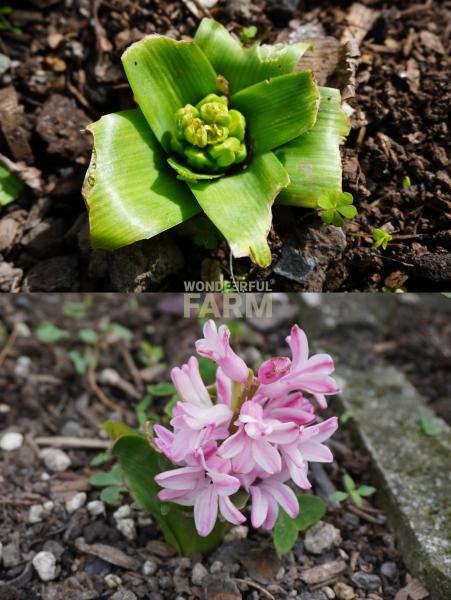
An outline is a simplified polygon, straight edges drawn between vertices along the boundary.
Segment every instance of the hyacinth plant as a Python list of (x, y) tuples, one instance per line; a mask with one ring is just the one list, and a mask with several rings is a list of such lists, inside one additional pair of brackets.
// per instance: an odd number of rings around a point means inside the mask
[(124, 69), (139, 108), (107, 115), (88, 127), (93, 136), (93, 154), (82, 190), (89, 212), (92, 247), (110, 250), (152, 237), (179, 224), (203, 211), (227, 241), (235, 258), (248, 256), (261, 267), (267, 267), (272, 260), (267, 238), (271, 226), (273, 202), (316, 209), (329, 216), (331, 207), (346, 205), (341, 215), (355, 216), (355, 208), (342, 200), (342, 171), (339, 146), (349, 132), (349, 121), (341, 108), (339, 90), (317, 86), (312, 70), (297, 71), (298, 62), (311, 45), (305, 43), (244, 46), (221, 25), (212, 19), (203, 19), (192, 42), (174, 40), (165, 36), (151, 35), (131, 45), (122, 56)]
[(201, 378), (198, 360), (193, 356), (180, 368), (174, 368), (170, 374), (177, 393), (169, 428), (156, 423), (148, 436), (124, 435), (116, 441), (113, 452), (121, 464), (125, 480), (137, 501), (155, 517), (167, 541), (182, 554), (210, 550), (220, 543), (229, 526), (246, 523), (248, 514), (253, 527), (272, 531), (277, 550), (283, 554), (295, 544), (299, 532), (321, 518), (325, 511), (324, 503), (317, 497), (298, 491), (311, 489), (308, 470), (310, 462), (332, 462), (333, 456), (325, 441), (337, 430), (337, 417), (319, 421), (314, 408), (327, 408), (326, 396), (340, 391), (331, 374), (334, 369), (333, 359), (325, 353), (310, 356), (306, 334), (296, 324), (286, 339), (293, 358), (281, 357), (270, 358), (261, 364), (256, 375), (232, 349), (229, 342), (230, 332), (224, 324), (217, 329), (213, 320), (204, 325), (204, 337), (196, 342), (197, 354), (216, 362), (215, 384), (207, 387)]

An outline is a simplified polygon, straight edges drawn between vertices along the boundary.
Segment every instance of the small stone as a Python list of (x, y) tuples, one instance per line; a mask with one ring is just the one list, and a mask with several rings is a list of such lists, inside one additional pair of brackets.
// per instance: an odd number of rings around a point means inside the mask
[(44, 507), (41, 505), (36, 504), (31, 506), (28, 513), (28, 522), (31, 524), (42, 522), (45, 511)]
[(153, 560), (148, 560), (144, 562), (143, 567), (143, 573), (144, 575), (149, 576), (153, 575), (157, 572), (158, 568), (158, 564)]
[(52, 511), (54, 507), (54, 502), (49, 500), (50, 501), (46, 501), (43, 505), (44, 510), (49, 513), (52, 512)]
[(146, 527), (152, 525), (153, 521), (151, 517), (149, 515), (140, 512), (137, 516), (137, 523), (138, 527)]
[(380, 570), (381, 574), (387, 578), (387, 579), (391, 580), (395, 579), (398, 569), (397, 564), (394, 562), (388, 561), (390, 562), (384, 562), (381, 566)]
[(55, 558), (58, 561), (61, 557), (65, 551), (65, 547), (61, 544), (55, 540), (50, 540), (46, 541), (42, 549), (43, 551), (50, 552)]
[(82, 507), (86, 503), (87, 496), (85, 492), (80, 492), (76, 494), (65, 503), (65, 507), (68, 513), (72, 513)]
[(116, 526), (119, 531), (130, 541), (136, 539), (136, 529), (134, 520), (130, 518), (126, 518), (118, 520)]
[(362, 571), (358, 571), (351, 576), (351, 580), (359, 587), (367, 591), (376, 591), (380, 588), (381, 584), (381, 580), (379, 576), (373, 574), (369, 574)]
[(243, 525), (239, 525), (231, 528), (231, 530), (226, 534), (225, 539), (224, 537), (225, 542), (230, 542), (238, 540), (246, 539), (248, 536), (249, 528)]
[(54, 556), (51, 552), (45, 551), (41, 551), (35, 555), (32, 561), (33, 566), (37, 572), (40, 579), (45, 582), (50, 581), (56, 578), (56, 560)]
[(322, 588), (322, 592), (325, 594), (328, 599), (329, 600), (333, 600), (336, 596), (334, 590), (328, 586)]
[(321, 591), (316, 591), (314, 592), (305, 592), (298, 596), (299, 600), (327, 600), (327, 596)]
[(215, 561), (214, 561), (210, 567), (210, 573), (215, 574), (215, 573), (219, 573), (221, 572), (223, 568), (223, 564), (221, 561), (217, 560)]
[(61, 430), (61, 436), (75, 437), (79, 437), (81, 429), (80, 424), (76, 421), (68, 420), (63, 426)]
[(338, 546), (342, 541), (340, 530), (328, 523), (320, 521), (307, 530), (304, 540), (304, 547), (310, 553), (318, 555), (331, 549), (335, 546)]
[(132, 591), (121, 588), (111, 596), (110, 600), (137, 600), (137, 597)]
[(99, 500), (92, 500), (94, 501), (90, 501), (87, 505), (87, 509), (89, 513), (93, 516), (97, 516), (105, 513), (105, 503)]
[(107, 574), (104, 578), (104, 580), (108, 587), (112, 589), (115, 588), (119, 587), (122, 583), (121, 579), (118, 575), (110, 573), (112, 574)]
[(47, 469), (53, 472), (62, 472), (66, 470), (71, 464), (71, 460), (69, 456), (63, 450), (55, 448), (46, 448), (40, 452), (40, 457), (42, 458)]
[(11, 65), (11, 61), (10, 59), (7, 55), (0, 53), (0, 77), (10, 69)]
[(18, 449), (22, 446), (24, 438), (22, 434), (14, 431), (10, 431), (3, 434), (0, 441), (0, 448), (7, 452), (14, 451)]
[(193, 585), (197, 585), (199, 586), (201, 585), (204, 578), (208, 575), (208, 571), (207, 570), (201, 563), (197, 562), (192, 569), (191, 578)]
[(4, 568), (8, 569), (17, 566), (21, 563), (22, 559), (19, 544), (15, 541), (3, 546), (3, 552), (2, 552)]
[(280, 567), (276, 575), (276, 580), (278, 581), (282, 580), (285, 575), (285, 571), (286, 572), (284, 567)]
[(20, 356), (17, 360), (16, 364), (14, 368), (14, 372), (15, 376), (19, 378), (26, 379), (30, 374), (31, 370), (32, 360), (27, 356)]
[(116, 521), (130, 517), (131, 513), (131, 509), (129, 505), (122, 505), (113, 513), (113, 517)]
[(354, 589), (350, 586), (345, 583), (341, 582), (337, 582), (334, 587), (334, 590), (338, 599), (341, 600), (352, 600), (356, 597)]

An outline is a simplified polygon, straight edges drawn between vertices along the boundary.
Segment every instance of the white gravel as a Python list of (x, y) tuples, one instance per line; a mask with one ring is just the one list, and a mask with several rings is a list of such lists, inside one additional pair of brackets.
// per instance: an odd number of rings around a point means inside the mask
[(67, 453), (60, 449), (56, 448), (45, 448), (40, 452), (40, 456), (44, 462), (45, 465), (48, 470), (54, 472), (62, 472), (66, 470), (71, 464), (71, 460)]
[(134, 540), (136, 537), (136, 528), (134, 520), (130, 518), (126, 518), (117, 520), (116, 528), (129, 540)]
[(87, 505), (87, 509), (91, 516), (97, 516), (105, 513), (105, 503), (99, 500), (92, 500), (94, 501), (90, 501)]
[(87, 499), (87, 496), (85, 492), (79, 492), (66, 501), (65, 506), (68, 513), (73, 513), (84, 505)]
[(0, 442), (0, 448), (5, 451), (10, 452), (18, 449), (22, 446), (23, 442), (23, 436), (20, 432), (9, 431), (4, 433), (1, 437)]
[(42, 551), (37, 554), (33, 557), (32, 563), (40, 579), (45, 582), (53, 580), (56, 578), (56, 560), (54, 555), (50, 552)]

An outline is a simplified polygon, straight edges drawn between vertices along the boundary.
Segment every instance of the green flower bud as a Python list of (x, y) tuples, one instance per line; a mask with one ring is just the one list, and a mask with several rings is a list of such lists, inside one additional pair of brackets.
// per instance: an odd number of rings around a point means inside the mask
[(229, 131), (227, 127), (222, 127), (214, 124), (206, 126), (208, 143), (213, 145), (222, 142), (226, 140), (229, 134)]
[(211, 124), (216, 124), (226, 126), (230, 123), (230, 119), (227, 106), (223, 104), (216, 102), (208, 102), (210, 103), (203, 104), (200, 108), (200, 118), (204, 120), (204, 122)]
[(207, 131), (205, 123), (200, 119), (194, 117), (184, 129), (184, 136), (187, 141), (193, 145), (203, 148), (207, 145), (208, 141)]
[(199, 117), (199, 112), (193, 105), (187, 104), (186, 106), (176, 111), (175, 115), (177, 127), (177, 132), (179, 135), (179, 137), (183, 137), (183, 132), (192, 119)]
[(245, 144), (243, 143), (242, 142), (238, 151), (235, 155), (235, 163), (238, 164), (244, 161), (247, 157), (247, 149)]
[(225, 167), (229, 166), (235, 162), (236, 154), (240, 149), (240, 141), (236, 138), (230, 137), (223, 142), (209, 147), (208, 151), (210, 155), (216, 162), (219, 167)]
[(186, 145), (183, 141), (174, 137), (173, 136), (170, 142), (170, 147), (171, 149), (179, 154), (184, 154), (184, 150)]
[(204, 169), (213, 170), (216, 166), (215, 162), (208, 156), (205, 150), (199, 149), (188, 145), (185, 149), (184, 154), (186, 158), (189, 165), (196, 169)]
[(204, 104), (211, 103), (219, 103), (225, 105), (226, 107), (228, 103), (226, 98), (212, 93), (208, 95), (196, 104), (196, 109), (200, 110), (200, 109)]
[(230, 122), (228, 126), (229, 130), (229, 135), (237, 138), (241, 141), (245, 140), (244, 139), (245, 133), (245, 119), (243, 115), (238, 111), (233, 109), (229, 111)]

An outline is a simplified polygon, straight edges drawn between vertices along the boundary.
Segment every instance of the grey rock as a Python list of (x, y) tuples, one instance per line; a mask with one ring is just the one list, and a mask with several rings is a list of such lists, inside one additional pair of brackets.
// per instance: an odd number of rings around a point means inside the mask
[(37, 504), (35, 505), (30, 506), (28, 514), (28, 521), (31, 525), (32, 524), (38, 523), (43, 521), (43, 517), (45, 513), (45, 510), (43, 506)]
[(21, 282), (23, 277), (23, 273), (22, 269), (16, 268), (11, 263), (3, 262), (0, 265), (0, 292), (15, 292), (19, 291), (19, 286)]
[(43, 546), (43, 550), (52, 553), (56, 560), (60, 559), (65, 550), (64, 546), (58, 542), (54, 540), (47, 540)]
[(124, 535), (124, 537), (131, 541), (136, 538), (136, 530), (135, 521), (130, 518), (126, 518), (117, 520), (116, 528)]
[(160, 284), (164, 279), (180, 270), (184, 263), (184, 258), (180, 250), (172, 239), (166, 235), (162, 235), (115, 251), (109, 257), (109, 272), (111, 283), (115, 291), (122, 292), (142, 292), (147, 291)]
[(125, 588), (120, 588), (119, 590), (114, 593), (111, 597), (111, 600), (137, 600), (137, 597), (132, 591), (124, 589)]
[(391, 580), (395, 579), (396, 576), (398, 572), (398, 568), (396, 563), (394, 562), (388, 561), (390, 562), (385, 562), (381, 565), (380, 572), (380, 573), (388, 579)]
[(10, 69), (11, 65), (11, 61), (9, 57), (7, 55), (0, 53), (0, 77), (4, 74)]
[(274, 273), (301, 284), (307, 284), (310, 276), (317, 264), (315, 259), (304, 255), (299, 249), (288, 246), (283, 246), (279, 260), (273, 269)]
[(143, 574), (147, 576), (149, 576), (153, 575), (157, 572), (158, 568), (158, 564), (153, 560), (146, 560), (143, 565)]
[(367, 591), (377, 591), (381, 585), (381, 580), (379, 576), (372, 574), (366, 573), (362, 571), (358, 571), (351, 576), (351, 580), (359, 587)]
[(93, 500), (87, 504), (87, 509), (90, 515), (93, 516), (97, 516), (105, 513), (105, 503), (99, 500)]
[(304, 549), (311, 553), (319, 555), (330, 550), (335, 546), (339, 546), (342, 541), (340, 530), (328, 523), (320, 521), (307, 530), (304, 539)]
[(73, 513), (84, 505), (86, 501), (87, 497), (86, 492), (79, 492), (66, 501), (65, 506), (68, 513)]
[(193, 567), (191, 575), (191, 578), (193, 585), (202, 585), (202, 582), (204, 578), (208, 575), (208, 571), (207, 570), (201, 563), (197, 562)]
[(41, 551), (34, 556), (32, 563), (40, 579), (45, 582), (50, 581), (56, 578), (57, 571), (56, 566), (56, 560), (54, 556), (51, 552), (45, 551)]
[(223, 564), (221, 561), (217, 560), (215, 561), (214, 561), (210, 567), (210, 573), (215, 574), (215, 573), (219, 573), (221, 572), (223, 568)]
[(326, 595), (321, 591), (318, 591), (314, 592), (304, 592), (300, 594), (297, 598), (299, 600), (328, 600)]
[(3, 550), (2, 554), (3, 558), (3, 564), (6, 569), (19, 565), (21, 562), (20, 548), (17, 542), (13, 541), (13, 542), (3, 546)]
[[(339, 398), (342, 410), (352, 411), (353, 418), (350, 424), (359, 440), (371, 457), (378, 499), (387, 512), (388, 520), (395, 533), (403, 557), (410, 572), (424, 582), (432, 597), (441, 598), (451, 597), (451, 541), (449, 519), (447, 515), (451, 493), (451, 479), (445, 475), (449, 472), (449, 458), (451, 450), (451, 429), (427, 407), (416, 390), (401, 372), (393, 368), (377, 367), (367, 371), (342, 367), (340, 371), (343, 381), (343, 393)], [(437, 426), (438, 435), (432, 438), (423, 434), (418, 422), (419, 410)]]
[(80, 425), (81, 424), (76, 421), (68, 420), (63, 426), (61, 430), (61, 435), (64, 436), (75, 437), (79, 437), (81, 429)]
[(71, 464), (71, 460), (67, 453), (60, 449), (56, 448), (46, 448), (40, 452), (40, 456), (44, 462), (47, 469), (53, 472), (62, 472), (66, 470)]

